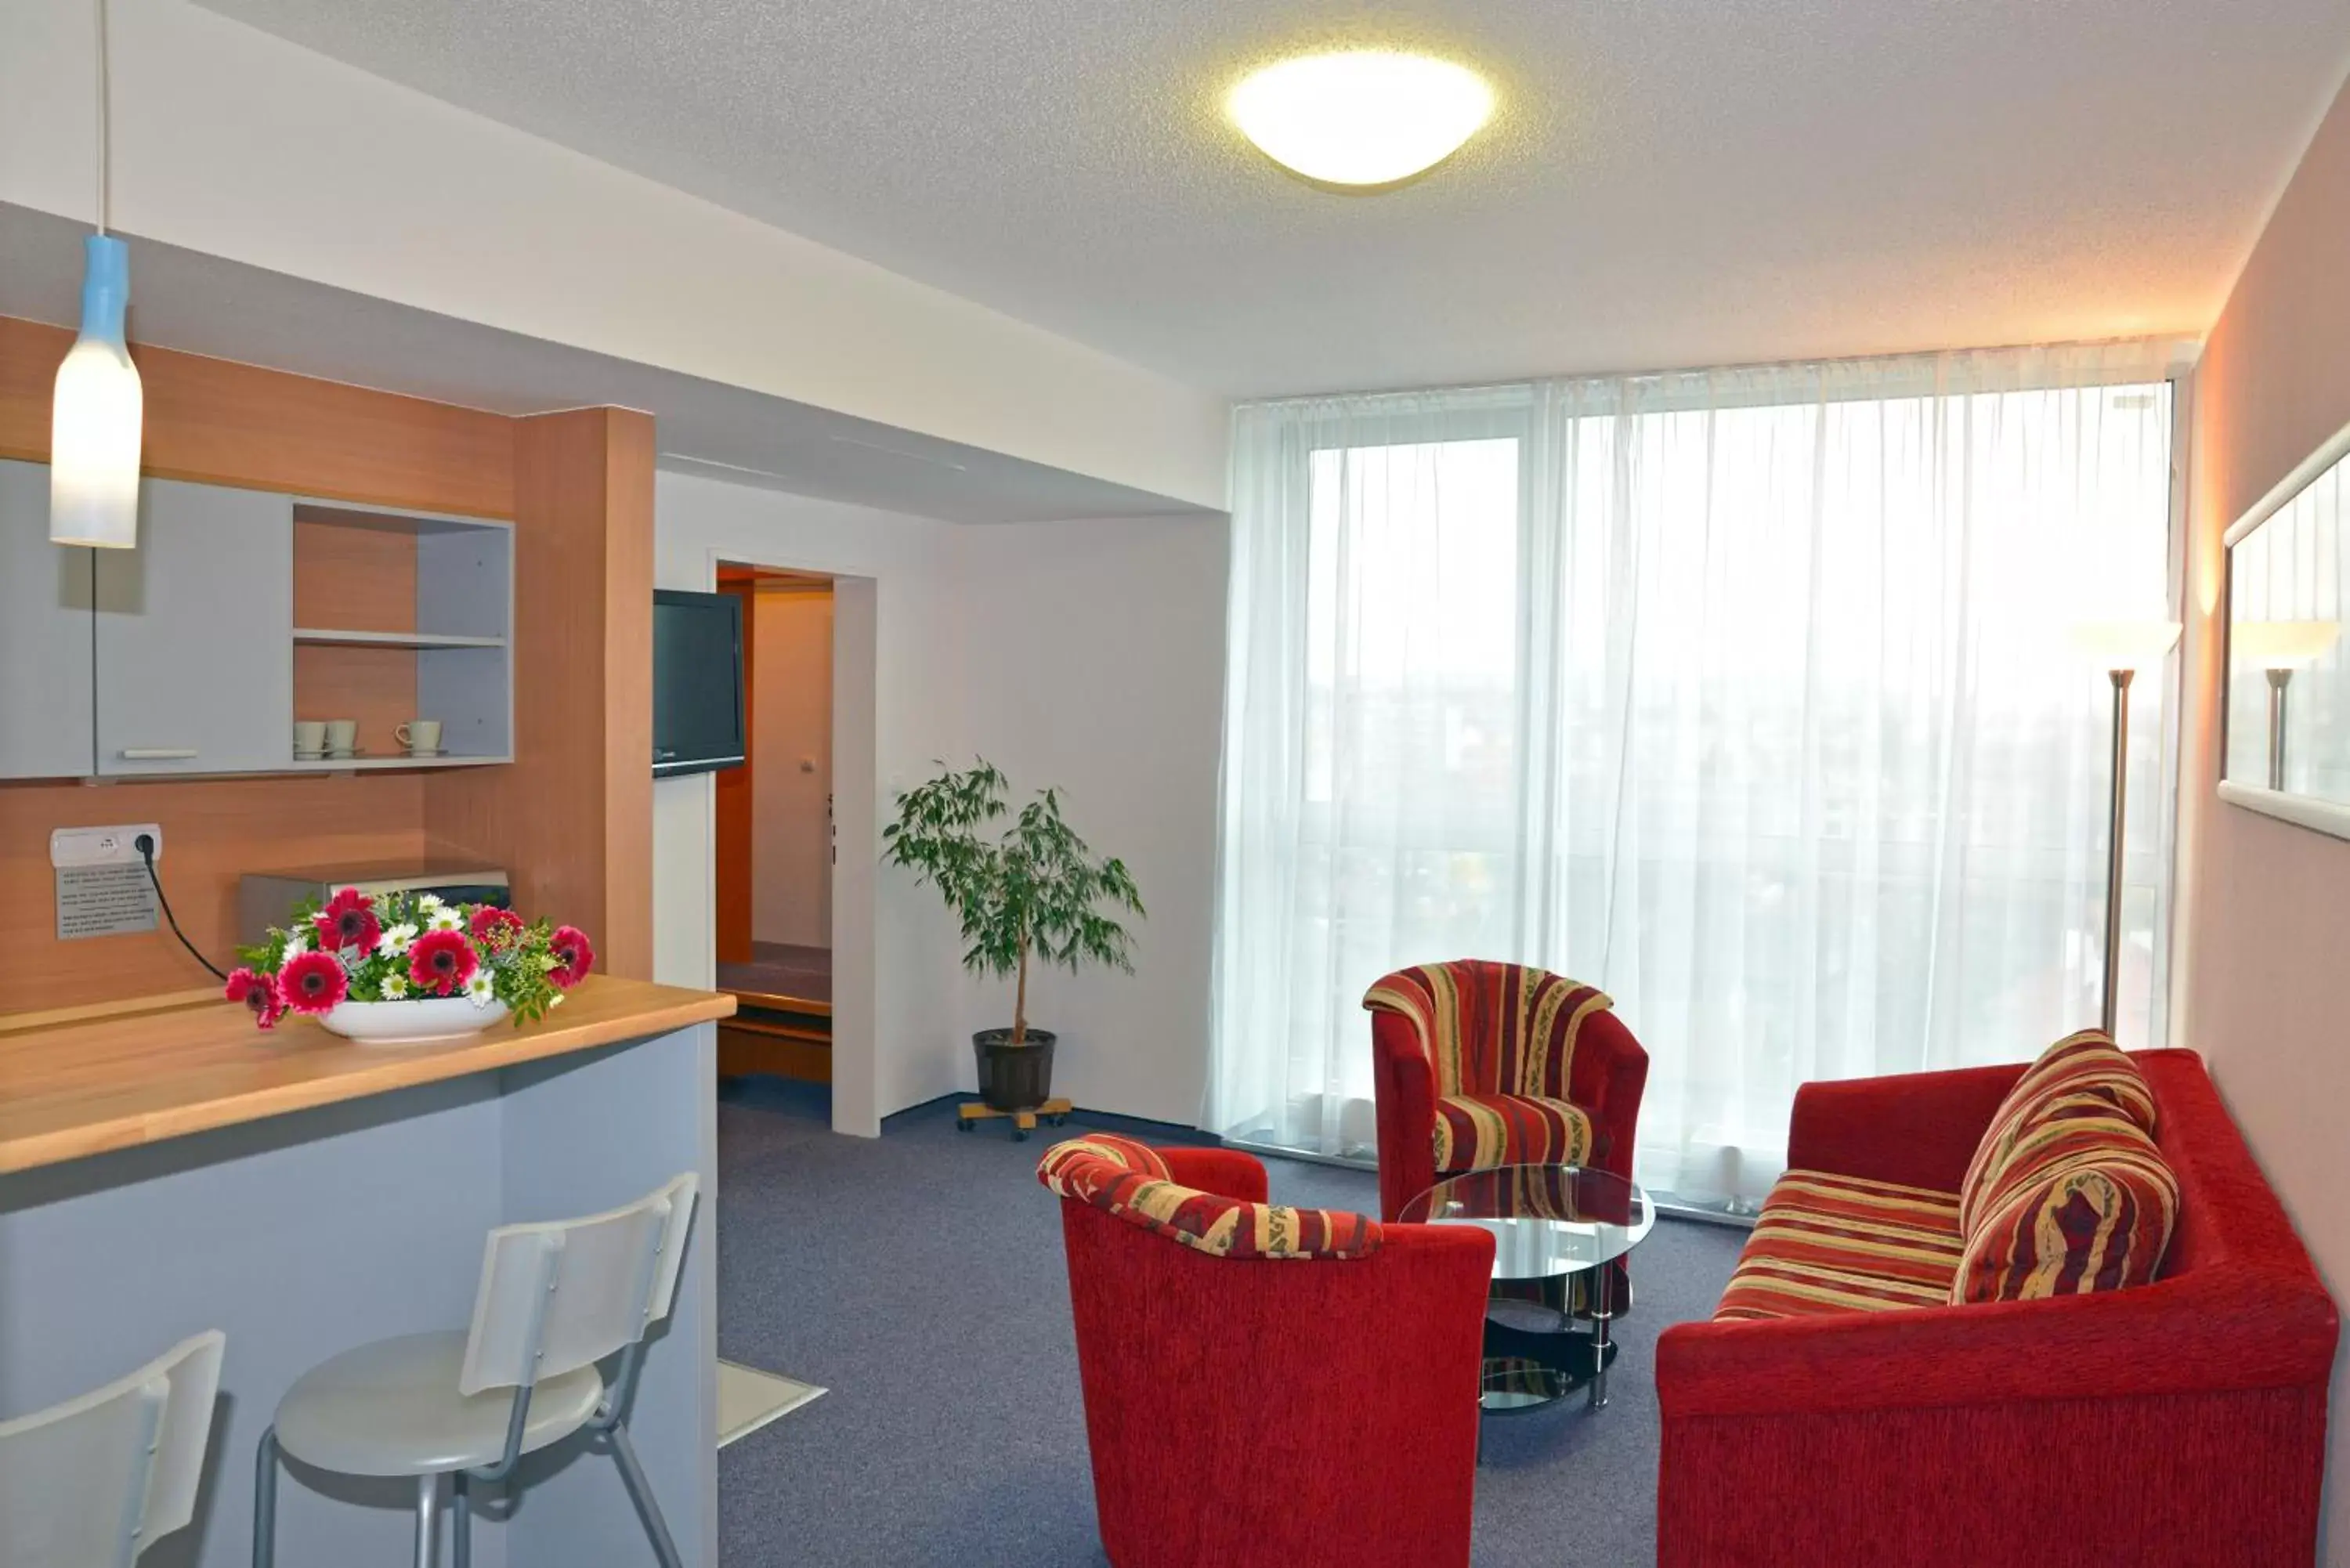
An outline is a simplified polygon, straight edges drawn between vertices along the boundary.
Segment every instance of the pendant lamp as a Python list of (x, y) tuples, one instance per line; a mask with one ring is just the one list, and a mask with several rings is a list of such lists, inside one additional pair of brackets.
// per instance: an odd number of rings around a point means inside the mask
[(129, 280), (127, 246), (108, 233), (109, 48), (106, 0), (96, 0), (98, 61), (97, 232), (85, 239), (85, 272), (79, 334), (59, 368), (55, 386), (51, 442), (50, 539), (60, 545), (130, 548), (136, 545), (139, 479), (143, 419), (143, 393), (124, 337)]

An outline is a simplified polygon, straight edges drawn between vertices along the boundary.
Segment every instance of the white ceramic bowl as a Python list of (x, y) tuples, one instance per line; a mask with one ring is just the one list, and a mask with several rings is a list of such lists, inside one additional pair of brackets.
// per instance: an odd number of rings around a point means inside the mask
[(461, 996), (378, 1002), (344, 1001), (317, 1019), (326, 1029), (358, 1044), (372, 1045), (411, 1045), (448, 1042), (474, 1034), (505, 1019), (509, 1009), (500, 1001), (480, 1007), (468, 998)]

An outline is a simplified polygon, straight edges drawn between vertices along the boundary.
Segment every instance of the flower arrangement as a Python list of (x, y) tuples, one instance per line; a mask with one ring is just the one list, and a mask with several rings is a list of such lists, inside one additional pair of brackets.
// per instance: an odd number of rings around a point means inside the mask
[(225, 996), (248, 1007), (260, 1029), (271, 1029), (286, 1012), (324, 1016), (343, 1003), (464, 998), (484, 1012), (500, 1007), (520, 1023), (541, 1017), (594, 967), (594, 950), (586, 934), (573, 927), (525, 921), (511, 911), (491, 906), (449, 903), (430, 893), (371, 897), (347, 887), (323, 906), (298, 909), (291, 929), (271, 929), (265, 942), (238, 950), (244, 964), (227, 977)]

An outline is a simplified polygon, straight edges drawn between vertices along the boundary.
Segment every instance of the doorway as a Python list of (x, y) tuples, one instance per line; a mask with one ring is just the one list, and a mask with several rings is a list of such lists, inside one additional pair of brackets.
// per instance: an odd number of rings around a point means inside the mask
[(715, 959), (718, 988), (736, 996), (739, 1012), (719, 1030), (719, 1071), (723, 1077), (763, 1073), (828, 1092), (834, 1079), (833, 881), (837, 849), (834, 789), (835, 584), (824, 575), (722, 561), (716, 587), (742, 603), (746, 763), (717, 775), (714, 830)]

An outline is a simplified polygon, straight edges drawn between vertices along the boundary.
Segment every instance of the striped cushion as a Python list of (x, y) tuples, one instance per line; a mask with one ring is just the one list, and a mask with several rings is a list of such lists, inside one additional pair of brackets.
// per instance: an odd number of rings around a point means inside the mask
[(1790, 1170), (1773, 1186), (1714, 1315), (1717, 1320), (1761, 1319), (1943, 1304), (1949, 1301), (1962, 1251), (1956, 1195), (1885, 1182), (1806, 1170)]
[(1591, 1154), (1594, 1142), (1593, 1124), (1585, 1111), (1563, 1099), (1527, 1096), (1447, 1095), (1438, 1098), (1432, 1133), (1434, 1168), (1439, 1172), (1472, 1170), (1504, 1165), (1538, 1164), (1581, 1165)]
[(1047, 1186), (1054, 1186), (1054, 1174), (1065, 1166), (1085, 1159), (1105, 1159), (1122, 1168), (1163, 1179), (1171, 1175), (1169, 1167), (1157, 1150), (1139, 1141), (1116, 1134), (1095, 1132), (1081, 1137), (1065, 1140), (1049, 1147), (1040, 1161), (1038, 1176)]
[(2156, 1130), (2156, 1112), (2151, 1094), (2139, 1069), (2101, 1030), (2084, 1030), (2052, 1044), (2015, 1084), (1992, 1118), (1962, 1179), (1960, 1195), (1961, 1229), (1969, 1231), (1992, 1208), (1991, 1193), (2003, 1186), (2002, 1172), (2018, 1147), (2033, 1141), (2035, 1126), (2063, 1104), (2073, 1106), (2067, 1114), (2079, 1115), (2078, 1097), (2093, 1096), (2149, 1135)]
[(1953, 1303), (2027, 1300), (2123, 1288), (2153, 1281), (2175, 1226), (2180, 1199), (2176, 1179), (2151, 1137), (2102, 1096), (2083, 1095), (2063, 1100), (2016, 1147), (1985, 1199), (1981, 1219), (1967, 1231), (1964, 1253), (1949, 1297)]
[(1088, 1204), (1148, 1231), (1214, 1257), (1237, 1259), (1356, 1260), (1375, 1253), (1383, 1240), (1378, 1223), (1358, 1214), (1246, 1202), (1184, 1187), (1170, 1179), (1165, 1160), (1148, 1147), (1122, 1137), (1097, 1134), (1053, 1146), (1038, 1164), (1039, 1181), (1062, 1197)]
[(1563, 1099), (1566, 1096), (1576, 1037), (1585, 1019), (1613, 1005), (1597, 989), (1536, 968), (1486, 961), (1466, 960), (1403, 969), (1377, 981), (1364, 997), (1365, 1009), (1396, 1012), (1410, 1020), (1431, 1062), (1439, 1095), (1516, 1095)]

